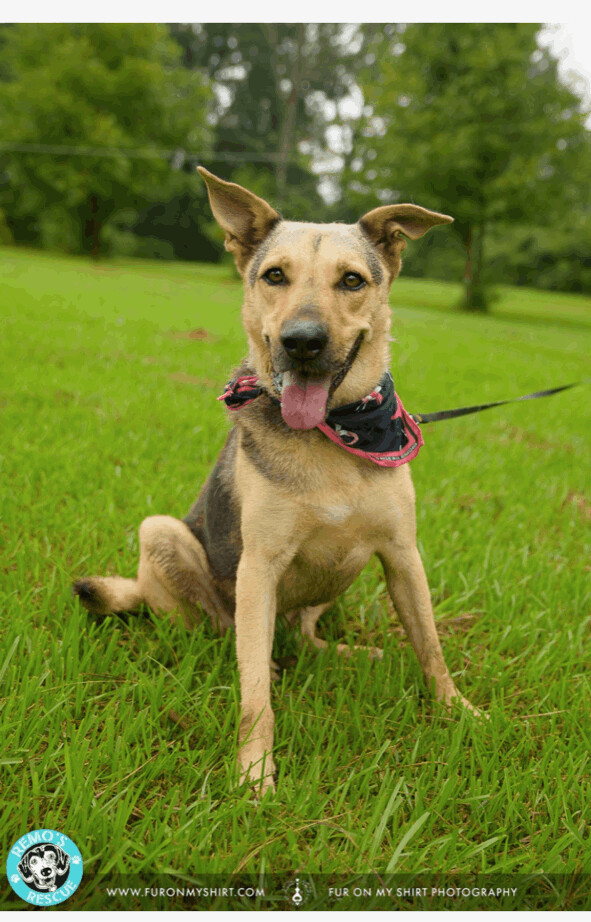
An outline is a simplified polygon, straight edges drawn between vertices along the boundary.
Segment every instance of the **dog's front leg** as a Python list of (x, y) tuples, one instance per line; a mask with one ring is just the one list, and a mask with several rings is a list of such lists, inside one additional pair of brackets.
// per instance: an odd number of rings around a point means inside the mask
[(406, 633), (416, 654), (428, 686), (433, 682), (436, 697), (449, 706), (455, 699), (473, 711), (479, 713), (460, 693), (456, 687), (446, 665), (436, 629), (428, 585), (421, 557), (415, 545), (402, 545), (393, 542), (382, 549), (379, 555), (383, 564), (389, 592)]
[(259, 551), (245, 550), (241, 558), (237, 572), (235, 621), (237, 652), (241, 692), (241, 713), (238, 757), (242, 779), (247, 779), (255, 783), (261, 792), (274, 787), (273, 776), (275, 769), (272, 755), (274, 718), (270, 699), (271, 677), (271, 660), (276, 610), (277, 574), (272, 561)]

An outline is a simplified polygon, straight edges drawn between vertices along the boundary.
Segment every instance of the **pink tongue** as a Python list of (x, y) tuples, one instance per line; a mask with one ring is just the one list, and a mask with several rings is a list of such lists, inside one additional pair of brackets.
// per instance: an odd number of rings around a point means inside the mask
[(283, 377), (284, 386), (282, 394), (281, 409), (282, 416), (287, 425), (293, 429), (306, 430), (314, 428), (320, 423), (324, 421), (330, 383), (330, 376), (321, 381), (310, 381), (299, 377), (293, 372), (286, 372)]

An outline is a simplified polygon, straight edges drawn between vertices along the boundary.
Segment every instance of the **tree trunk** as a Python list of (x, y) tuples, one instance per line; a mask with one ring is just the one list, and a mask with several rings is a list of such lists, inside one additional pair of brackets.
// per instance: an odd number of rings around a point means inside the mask
[[(294, 152), (297, 117), (298, 95), (302, 78), (302, 66), (303, 48), (306, 36), (306, 24), (299, 23), (295, 28), (295, 52), (290, 71), (286, 76), (291, 81), (291, 89), (285, 104), (284, 116), (281, 125), (279, 141), (279, 158), (276, 169), (276, 186), (278, 203), (280, 207), (285, 200), (287, 188), (287, 169)], [(280, 83), (282, 77), (277, 66), (277, 62), (274, 58), (273, 65), (276, 83), (276, 91), (278, 98), (282, 98)]]
[(472, 261), (473, 257), (472, 247), (473, 239), (473, 232), (472, 225), (469, 225), (465, 241), (466, 259), (464, 273), (465, 299), (466, 309), (470, 310), (473, 276), (473, 265)]
[(287, 182), (287, 169), (291, 153), (293, 141), (293, 136), (296, 120), (296, 112), (298, 99), (296, 85), (294, 81), (288, 100), (286, 103), (286, 111), (282, 126), (279, 149), (280, 159), (277, 167), (276, 180), (278, 200), (281, 206), (285, 198)]
[(484, 262), (484, 246), (485, 226), (482, 224), (477, 226), (469, 225), (465, 242), (466, 256), (464, 275), (465, 294), (464, 301), (465, 309), (474, 312), (486, 312), (488, 308), (488, 295), (482, 279), (482, 273)]
[(99, 204), (97, 194), (92, 194), (90, 198), (90, 216), (87, 220), (85, 226), (85, 237), (90, 240), (90, 254), (94, 259), (98, 259), (100, 252), (100, 230), (101, 228), (99, 216)]
[[(482, 273), (484, 266), (484, 239), (485, 231), (484, 224), (479, 224), (476, 240), (476, 245), (474, 246), (473, 263), (473, 291), (481, 292), (481, 296), (485, 302), (486, 298), (484, 291), (484, 285), (482, 277)], [(486, 306), (480, 309), (486, 310)]]

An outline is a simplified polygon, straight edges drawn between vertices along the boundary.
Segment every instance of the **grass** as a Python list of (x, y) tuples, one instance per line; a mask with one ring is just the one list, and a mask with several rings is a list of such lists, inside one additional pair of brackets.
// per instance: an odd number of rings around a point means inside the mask
[[(485, 724), (463, 714), (449, 716), (426, 695), (417, 663), (388, 609), (381, 572), (372, 564), (320, 624), (326, 639), (383, 645), (384, 661), (371, 663), (362, 652), (348, 660), (300, 649), (296, 637), (280, 626), (276, 653), (291, 662), (274, 691), (279, 792), (254, 808), (249, 791), (237, 786), (233, 772), (239, 690), (231, 636), (218, 640), (206, 625), (188, 634), (165, 619), (92, 622), (70, 595), (70, 581), (85, 574), (135, 574), (138, 524), (149, 513), (185, 514), (223, 443), (228, 424), (216, 396), (246, 349), (240, 322), (240, 287), (226, 269), (211, 266), (89, 262), (5, 249), (0, 252), (3, 333), (0, 373), (2, 550), (0, 688), (3, 730), (1, 828), (4, 853), (19, 836), (35, 828), (56, 828), (73, 838), (85, 859), (84, 881), (67, 908), (131, 908), (138, 900), (107, 897), (101, 885), (160, 879), (179, 886), (208, 874), (285, 875), (284, 880), (318, 871), (339, 885), (365, 872), (422, 875), (548, 875), (590, 871), (589, 554), (591, 416), (588, 388), (425, 428), (426, 447), (413, 465), (420, 541), (447, 661), (461, 691), (491, 716)], [(583, 378), (591, 346), (591, 302), (589, 298), (505, 288), (491, 316), (452, 313), (458, 287), (403, 278), (394, 285), (393, 375), (408, 410), (421, 412), (502, 398)], [(542, 896), (524, 897), (519, 907), (582, 908), (588, 896), (548, 883)], [(320, 893), (308, 896), (307, 908), (384, 908), (381, 896), (335, 903)], [(400, 898), (386, 905), (416, 909)]]

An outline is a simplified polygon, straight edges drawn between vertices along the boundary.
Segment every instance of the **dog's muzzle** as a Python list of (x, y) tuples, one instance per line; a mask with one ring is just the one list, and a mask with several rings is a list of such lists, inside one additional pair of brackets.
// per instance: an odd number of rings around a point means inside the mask
[(359, 333), (344, 362), (335, 374), (323, 354), (328, 341), (328, 333), (320, 323), (306, 320), (292, 322), (284, 326), (281, 337), (283, 349), (292, 367), (274, 376), (274, 386), (281, 395), (281, 412), (284, 420), (291, 429), (306, 430), (315, 428), (325, 420), (329, 398), (344, 379), (356, 357), (363, 339), (363, 332)]
[(324, 326), (316, 321), (306, 320), (297, 320), (284, 324), (280, 338), (281, 343), (286, 354), (296, 365), (305, 365), (319, 358), (324, 351), (328, 340), (328, 332)]

